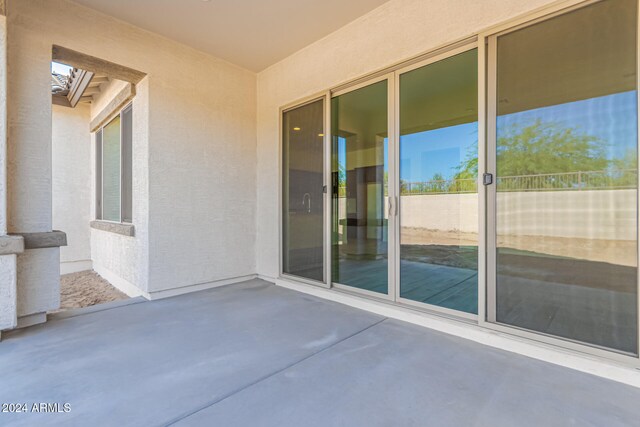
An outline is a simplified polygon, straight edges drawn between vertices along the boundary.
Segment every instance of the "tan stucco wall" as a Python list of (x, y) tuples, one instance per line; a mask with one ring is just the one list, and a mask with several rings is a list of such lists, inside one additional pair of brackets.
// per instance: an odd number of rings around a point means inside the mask
[(64, 230), (67, 236), (67, 246), (60, 248), (60, 266), (62, 274), (68, 272), (91, 268), (90, 236), (91, 204), (91, 136), (89, 130), (90, 108), (89, 104), (79, 104), (74, 108), (52, 105), (52, 201), (53, 213), (52, 222), (54, 230)]
[[(7, 229), (6, 177), (7, 169), (6, 142), (6, 18), (0, 15), (0, 237), (6, 235)], [(0, 255), (0, 330), (10, 328), (15, 326), (17, 321), (17, 291), (16, 287), (17, 273), (16, 265), (17, 257), (15, 254)]]

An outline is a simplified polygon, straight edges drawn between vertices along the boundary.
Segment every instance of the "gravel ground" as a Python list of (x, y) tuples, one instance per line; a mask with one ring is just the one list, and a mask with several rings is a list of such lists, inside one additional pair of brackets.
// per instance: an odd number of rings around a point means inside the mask
[(127, 295), (119, 291), (103, 278), (93, 271), (85, 271), (62, 275), (61, 278), (61, 306), (59, 311), (76, 308), (80, 308), (113, 301), (127, 299)]

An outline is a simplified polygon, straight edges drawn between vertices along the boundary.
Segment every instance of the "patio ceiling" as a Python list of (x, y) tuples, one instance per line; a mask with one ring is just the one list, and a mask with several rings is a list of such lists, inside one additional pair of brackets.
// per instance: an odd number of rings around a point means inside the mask
[(84, 5), (140, 27), (178, 41), (256, 72), (273, 64), (311, 43), (325, 36), (386, 2), (388, 0), (269, 0), (137, 0), (133, 2), (129, 0), (73, 0), (79, 4)]

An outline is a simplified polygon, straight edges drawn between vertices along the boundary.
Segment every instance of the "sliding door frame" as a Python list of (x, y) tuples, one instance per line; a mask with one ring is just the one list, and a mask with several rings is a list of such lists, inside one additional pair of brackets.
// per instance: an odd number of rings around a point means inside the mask
[[(395, 274), (393, 284), (395, 288), (396, 302), (401, 305), (444, 316), (473, 321), (477, 321), (478, 315), (413, 300), (401, 297), (400, 287), (401, 283), (400, 252), (401, 243), (400, 218), (402, 207), (400, 200), (400, 181), (399, 177), (400, 167), (400, 81), (402, 75), (415, 70), (478, 48), (477, 40), (472, 40), (465, 43), (439, 53), (423, 60), (401, 68), (395, 71), (395, 85), (394, 89), (395, 107), (395, 139), (396, 143), (394, 148), (396, 176), (394, 183), (396, 197), (397, 213), (395, 224), (394, 254)], [(481, 148), (481, 132), (480, 119), (482, 115), (478, 114), (478, 154), (480, 158)], [(484, 190), (478, 177), (478, 201), (482, 198), (480, 192)], [(480, 280), (480, 246), (478, 252), (478, 280)], [(479, 228), (478, 237), (482, 234), (483, 228)], [(479, 219), (481, 216), (480, 203), (478, 209)], [(480, 113), (480, 97), (478, 103), (478, 113)], [(480, 288), (478, 284), (478, 295), (480, 295)]]
[[(487, 298), (484, 305), (485, 313), (477, 318), (479, 326), (499, 332), (517, 336), (541, 343), (592, 355), (640, 368), (640, 356), (622, 352), (618, 350), (567, 338), (562, 338), (542, 332), (536, 332), (516, 326), (498, 323), (496, 317), (496, 275), (497, 224), (496, 193), (497, 105), (497, 41), (498, 37), (591, 5), (603, 0), (580, 0), (562, 2), (551, 8), (547, 8), (520, 18), (509, 21), (479, 34), (479, 70), (482, 74), (482, 78), (479, 82), (480, 107), (485, 107), (484, 116), (485, 147), (484, 156), (485, 166), (483, 170), (479, 162), (479, 170), (494, 175), (493, 183), (485, 188), (485, 230), (484, 261), (485, 275), (478, 294)], [(638, 105), (640, 105), (640, 55), (637, 54), (636, 75), (636, 90), (638, 97)], [(637, 337), (640, 346), (640, 292), (639, 290), (636, 306), (638, 320)], [(638, 7), (636, 50), (640, 49), (640, 7)], [(638, 256), (636, 287), (640, 282), (640, 251), (637, 250)], [(636, 196), (637, 201), (636, 212), (636, 225), (640, 209), (640, 197)], [(638, 114), (638, 128), (640, 131), (640, 114)], [(640, 187), (640, 173), (636, 193)], [(638, 235), (635, 243), (638, 245)], [(638, 155), (640, 161), (640, 149)]]
[(330, 288), (330, 276), (327, 276), (327, 264), (330, 260), (328, 258), (328, 243), (326, 230), (327, 222), (327, 204), (329, 191), (323, 192), (323, 264), (323, 281), (318, 281), (298, 276), (284, 272), (284, 243), (283, 234), (284, 228), (283, 223), (284, 219), (283, 204), (284, 198), (283, 189), (285, 166), (283, 161), (284, 147), (284, 113), (313, 103), (319, 101), (323, 101), (323, 125), (324, 129), (323, 146), (323, 185), (327, 186), (327, 173), (326, 150), (328, 139), (327, 120), (330, 100), (328, 96), (328, 92), (322, 92), (296, 101), (279, 108), (279, 128), (278, 179), (279, 183), (278, 192), (278, 218), (279, 262), (279, 277), (308, 284), (325, 288)]
[[(387, 232), (387, 293), (383, 294), (335, 282), (334, 283), (330, 274), (328, 281), (334, 289), (379, 300), (394, 302), (396, 297), (394, 284), (395, 272), (395, 266), (393, 261), (395, 257), (395, 245), (391, 242), (395, 241), (397, 216), (396, 191), (397, 172), (395, 167), (396, 125), (395, 72), (389, 72), (378, 76), (360, 81), (356, 84), (331, 91), (331, 99), (383, 81), (387, 81), (387, 140), (388, 148), (387, 205), (383, 208), (388, 215)], [(330, 163), (332, 154), (331, 150), (333, 141), (332, 129), (330, 125), (328, 132), (330, 136), (328, 154)], [(333, 248), (333, 241), (326, 250), (330, 253), (331, 263), (332, 257), (331, 252)], [(329, 217), (331, 227), (333, 225)], [(334, 200), (331, 195), (331, 202)]]

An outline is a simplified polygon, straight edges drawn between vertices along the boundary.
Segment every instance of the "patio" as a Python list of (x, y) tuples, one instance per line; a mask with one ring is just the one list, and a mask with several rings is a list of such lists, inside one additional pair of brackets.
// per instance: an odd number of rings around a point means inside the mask
[(157, 301), (134, 300), (129, 305), (108, 305), (68, 314), (53, 315), (48, 323), (5, 334), (0, 350), (1, 403), (71, 403), (70, 413), (43, 413), (0, 414), (1, 425), (151, 425), (247, 425), (288, 426), (429, 425), (438, 426), (489, 425), (497, 426), (636, 425), (640, 417), (640, 390), (608, 380), (514, 354), (285, 289), (260, 280), (251, 281)]

